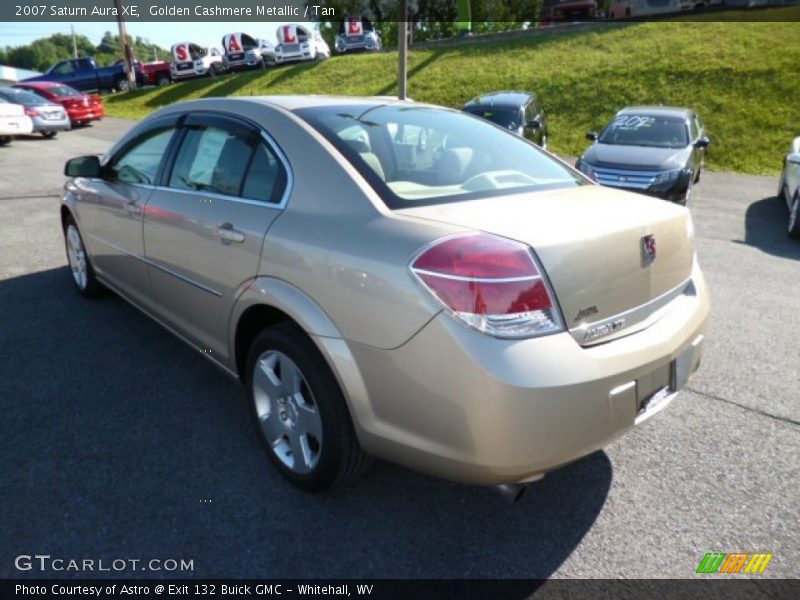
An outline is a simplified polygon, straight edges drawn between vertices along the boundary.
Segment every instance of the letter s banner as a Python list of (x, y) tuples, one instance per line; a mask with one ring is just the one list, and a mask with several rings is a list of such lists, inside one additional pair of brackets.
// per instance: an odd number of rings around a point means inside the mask
[(187, 45), (188, 44), (183, 43), (173, 46), (173, 55), (177, 61), (182, 62), (188, 60), (189, 56)]

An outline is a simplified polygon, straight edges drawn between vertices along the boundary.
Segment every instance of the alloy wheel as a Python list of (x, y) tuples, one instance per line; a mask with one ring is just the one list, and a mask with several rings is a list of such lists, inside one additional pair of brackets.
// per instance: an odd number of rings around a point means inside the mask
[(80, 290), (85, 290), (88, 282), (88, 270), (85, 250), (78, 231), (74, 224), (69, 224), (67, 228), (66, 239), (68, 260), (74, 281)]
[(323, 443), (322, 422), (318, 408), (305, 377), (295, 362), (285, 354), (276, 350), (268, 350), (257, 358), (252, 380), (254, 403), (262, 434), (275, 455), (282, 464), (294, 473), (301, 475), (312, 472), (318, 464)]

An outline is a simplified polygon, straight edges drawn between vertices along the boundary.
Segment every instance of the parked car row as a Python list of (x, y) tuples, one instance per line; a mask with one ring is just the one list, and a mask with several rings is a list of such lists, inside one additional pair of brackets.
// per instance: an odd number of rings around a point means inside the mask
[(47, 138), (53, 138), (60, 132), (103, 118), (105, 114), (102, 100), (97, 96), (85, 94), (62, 83), (36, 81), (18, 83), (11, 87), (0, 87), (0, 145), (6, 145), (17, 135), (38, 133)]
[[(593, 143), (578, 159), (576, 166), (585, 175), (603, 185), (635, 191), (685, 205), (691, 196), (693, 184), (699, 181), (705, 161), (705, 153), (710, 141), (697, 114), (692, 109), (660, 106), (648, 107), (628, 107), (618, 112), (601, 133), (590, 132), (585, 135)], [(549, 133), (546, 114), (535, 92), (494, 92), (477, 97), (464, 105), (464, 111), (491, 121), (501, 127), (508, 129), (546, 149)]]

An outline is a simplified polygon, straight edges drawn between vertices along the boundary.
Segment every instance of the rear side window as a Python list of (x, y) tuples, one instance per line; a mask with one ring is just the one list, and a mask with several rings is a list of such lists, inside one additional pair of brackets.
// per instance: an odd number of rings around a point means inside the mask
[(128, 183), (149, 185), (154, 183), (158, 169), (171, 139), (175, 131), (174, 127), (152, 130), (125, 148), (113, 158), (106, 169), (107, 177), (112, 180)]
[(196, 127), (188, 130), (176, 159), (169, 182), (169, 186), (180, 189), (201, 190), (227, 195), (239, 196), (245, 175), (253, 153), (255, 144), (251, 141), (228, 131), (214, 127)]
[(209, 125), (205, 126), (194, 126), (188, 129), (176, 158), (169, 181), (169, 186), (178, 189), (204, 191), (272, 203), (280, 203), (287, 184), (287, 172), (274, 150), (264, 143), (255, 132), (236, 127), (230, 129)]
[(272, 150), (263, 144), (259, 144), (254, 153), (244, 183), (241, 195), (245, 198), (259, 200), (272, 203), (280, 203), (286, 186), (287, 177), (285, 169)]

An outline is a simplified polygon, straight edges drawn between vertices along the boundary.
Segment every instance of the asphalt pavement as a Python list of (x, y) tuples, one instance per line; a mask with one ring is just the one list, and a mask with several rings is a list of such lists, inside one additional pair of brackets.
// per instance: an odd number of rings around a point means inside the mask
[[(798, 577), (800, 535), (800, 244), (785, 237), (786, 212), (774, 197), (777, 178), (705, 172), (690, 205), (696, 224), (699, 259), (711, 287), (713, 306), (704, 362), (688, 388), (667, 410), (597, 453), (553, 473), (531, 487), (521, 502), (509, 505), (491, 490), (449, 483), (378, 462), (355, 484), (329, 494), (309, 495), (291, 488), (273, 471), (263, 450), (241, 387), (164, 329), (112, 294), (94, 301), (83, 300), (71, 287), (59, 224), (58, 206), (64, 160), (75, 155), (102, 152), (133, 122), (108, 119), (93, 126), (60, 134), (54, 141), (28, 137), (0, 150), (0, 454), (0, 577), (111, 576), (423, 578), (620, 578), (691, 578), (706, 551), (775, 553), (763, 577)], [(125, 569), (117, 573), (18, 571), (13, 563), (18, 555), (39, 553), (61, 558), (193, 560), (193, 571), (169, 573)]]

